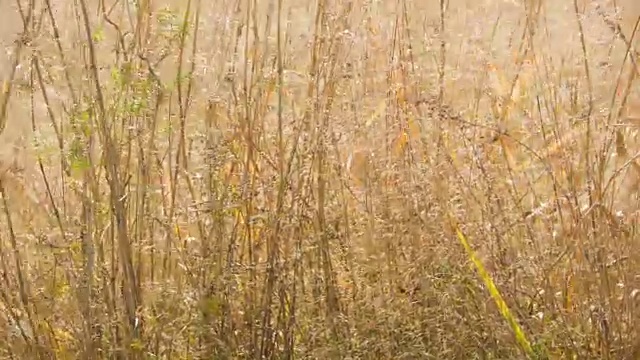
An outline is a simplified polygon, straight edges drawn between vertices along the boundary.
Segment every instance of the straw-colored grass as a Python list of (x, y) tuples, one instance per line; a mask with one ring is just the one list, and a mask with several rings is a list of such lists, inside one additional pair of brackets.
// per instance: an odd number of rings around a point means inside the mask
[(638, 60), (635, 30), (640, 8), (635, 1), (467, 0), (431, 1), (155, 0), (20, 0), (0, 3), (0, 43), (8, 50), (1, 60), (0, 143), (0, 340), (0, 358), (26, 359), (634, 359), (640, 356), (640, 330), (637, 325), (640, 285), (640, 247), (637, 242), (640, 186)]

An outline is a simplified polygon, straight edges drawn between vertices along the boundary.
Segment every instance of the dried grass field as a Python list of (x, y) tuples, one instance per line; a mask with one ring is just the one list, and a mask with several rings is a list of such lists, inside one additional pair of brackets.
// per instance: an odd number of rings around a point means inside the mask
[(634, 41), (640, 7), (634, 0), (451, 0), (447, 1), (365, 0), (154, 0), (9, 0), (0, 2), (0, 81), (0, 359), (640, 359), (640, 140), (639, 41)]

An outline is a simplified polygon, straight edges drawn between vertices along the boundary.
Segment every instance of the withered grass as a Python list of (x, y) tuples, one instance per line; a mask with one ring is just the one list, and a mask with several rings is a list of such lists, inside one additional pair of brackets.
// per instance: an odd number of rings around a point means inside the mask
[(640, 330), (637, 325), (640, 285), (639, 211), (640, 157), (637, 29), (638, 7), (628, 0), (621, 11), (608, 1), (446, 1), (138, 0), (20, 0), (0, 3), (1, 35), (7, 54), (0, 65), (3, 83), (0, 111), (0, 340), (0, 358), (36, 359), (634, 359), (640, 356)]

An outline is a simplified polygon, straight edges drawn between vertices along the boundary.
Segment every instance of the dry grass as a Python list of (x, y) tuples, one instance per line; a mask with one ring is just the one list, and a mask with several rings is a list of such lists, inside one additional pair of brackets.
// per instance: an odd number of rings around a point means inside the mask
[(8, 52), (0, 65), (4, 82), (0, 107), (0, 209), (0, 339), (0, 359), (259, 359), (263, 358), (356, 359), (634, 359), (640, 356), (640, 330), (637, 325), (640, 285), (640, 246), (637, 242), (640, 186), (638, 62), (634, 31), (639, 7), (629, 0), (621, 12), (609, 1), (379, 1), (125, 0), (23, 0), (0, 3), (0, 31)]

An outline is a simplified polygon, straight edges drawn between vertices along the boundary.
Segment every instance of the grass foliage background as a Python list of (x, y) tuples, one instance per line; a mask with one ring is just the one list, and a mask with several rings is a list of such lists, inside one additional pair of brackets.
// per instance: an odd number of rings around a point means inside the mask
[(281, 359), (387, 359), (635, 358), (640, 355), (640, 333), (636, 321), (640, 288), (638, 223), (640, 97), (637, 90), (638, 56), (634, 43), (638, 6), (632, 1), (459, 0), (441, 1), (138, 0), (19, 0), (0, 3), (2, 43), (8, 51), (0, 64), (3, 86), (0, 107), (0, 188), (2, 192), (0, 238), (0, 328), (1, 358), (84, 359)]

